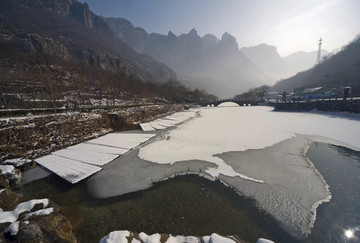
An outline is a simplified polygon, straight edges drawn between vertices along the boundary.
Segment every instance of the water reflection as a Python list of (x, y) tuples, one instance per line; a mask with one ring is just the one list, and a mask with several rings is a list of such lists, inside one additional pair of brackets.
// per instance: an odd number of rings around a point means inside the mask
[(41, 198), (46, 197), (61, 205), (61, 212), (71, 220), (75, 234), (79, 242), (97, 242), (111, 231), (126, 229), (139, 232), (145, 232), (149, 234), (160, 232), (170, 233), (174, 235), (193, 235), (197, 236), (208, 235), (214, 232), (226, 235), (236, 234), (241, 238), (250, 242), (254, 242), (261, 237), (274, 240), (276, 242), (296, 242), (282, 230), (272, 218), (257, 209), (253, 200), (246, 199), (240, 196), (231, 189), (218, 182), (213, 182), (194, 175), (180, 176), (170, 180), (157, 183), (151, 189), (105, 199), (92, 198), (88, 192), (85, 183), (81, 182), (74, 186), (64, 182), (58, 176), (52, 176), (30, 183), (20, 188), (18, 192), (22, 193), (26, 199), (31, 198)]

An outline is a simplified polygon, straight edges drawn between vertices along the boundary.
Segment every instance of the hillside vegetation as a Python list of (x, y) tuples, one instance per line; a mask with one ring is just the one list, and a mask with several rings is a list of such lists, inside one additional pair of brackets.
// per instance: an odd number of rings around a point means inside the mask
[(282, 92), (284, 91), (291, 92), (295, 89), (305, 87), (325, 86), (325, 91), (333, 88), (337, 88), (345, 86), (360, 86), (360, 35), (357, 35), (355, 39), (350, 43), (342, 48), (338, 53), (325, 57), (321, 63), (310, 69), (299, 73), (292, 77), (277, 82), (270, 90)]

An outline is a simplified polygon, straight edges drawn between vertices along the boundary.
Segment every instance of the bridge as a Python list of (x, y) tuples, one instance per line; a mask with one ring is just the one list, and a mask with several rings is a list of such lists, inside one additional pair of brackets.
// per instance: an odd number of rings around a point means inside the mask
[(260, 102), (258, 101), (257, 101), (249, 99), (236, 99), (231, 98), (227, 99), (223, 99), (211, 101), (201, 102), (199, 102), (199, 106), (200, 105), (204, 107), (209, 106), (217, 106), (222, 103), (227, 102), (232, 102), (237, 104), (240, 106), (253, 106), (258, 104)]

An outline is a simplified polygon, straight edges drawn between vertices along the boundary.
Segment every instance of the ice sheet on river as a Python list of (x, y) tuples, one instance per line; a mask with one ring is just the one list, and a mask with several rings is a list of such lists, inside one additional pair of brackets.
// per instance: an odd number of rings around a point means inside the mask
[(192, 110), (180, 112), (161, 118), (155, 120), (150, 122), (145, 123), (141, 123), (140, 126), (144, 132), (148, 131), (161, 130), (166, 128), (175, 126), (175, 125), (185, 121), (186, 120), (195, 117), (196, 115), (197, 110), (196, 109), (192, 109)]
[[(95, 197), (108, 197), (148, 188), (155, 182), (176, 174), (187, 173), (196, 173), (212, 178), (218, 178), (244, 195), (255, 198), (259, 206), (271, 214), (291, 233), (296, 237), (303, 238), (309, 233), (315, 218), (316, 208), (320, 203), (329, 199), (330, 195), (326, 183), (307, 159), (304, 154), (307, 146), (313, 141), (329, 141), (334, 144), (341, 145), (356, 149), (360, 149), (360, 141), (357, 136), (360, 132), (360, 123), (358, 117), (342, 117), (332, 113), (301, 113), (273, 112), (271, 107), (223, 107), (202, 109), (199, 117), (191, 120), (161, 134), (151, 143), (140, 148), (139, 152), (135, 151), (105, 166), (104, 170), (88, 180), (88, 188)], [(301, 133), (307, 136), (296, 136)]]
[(154, 134), (119, 133), (112, 133), (95, 139), (54, 152), (49, 155), (36, 159), (36, 162), (70, 182), (74, 184), (101, 170), (103, 166), (116, 158), (120, 155), (125, 153), (154, 136)]

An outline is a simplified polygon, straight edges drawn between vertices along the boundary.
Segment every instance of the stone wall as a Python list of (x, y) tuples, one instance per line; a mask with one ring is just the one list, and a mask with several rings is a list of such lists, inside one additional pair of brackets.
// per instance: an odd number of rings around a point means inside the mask
[(330, 100), (332, 101), (325, 100), (321, 100), (323, 101), (307, 102), (303, 102), (281, 103), (276, 103), (275, 106), (275, 110), (278, 111), (309, 111), (315, 109), (322, 111), (333, 111), (331, 112), (338, 111), (344, 111), (354, 113), (360, 113), (360, 101), (358, 100)]

